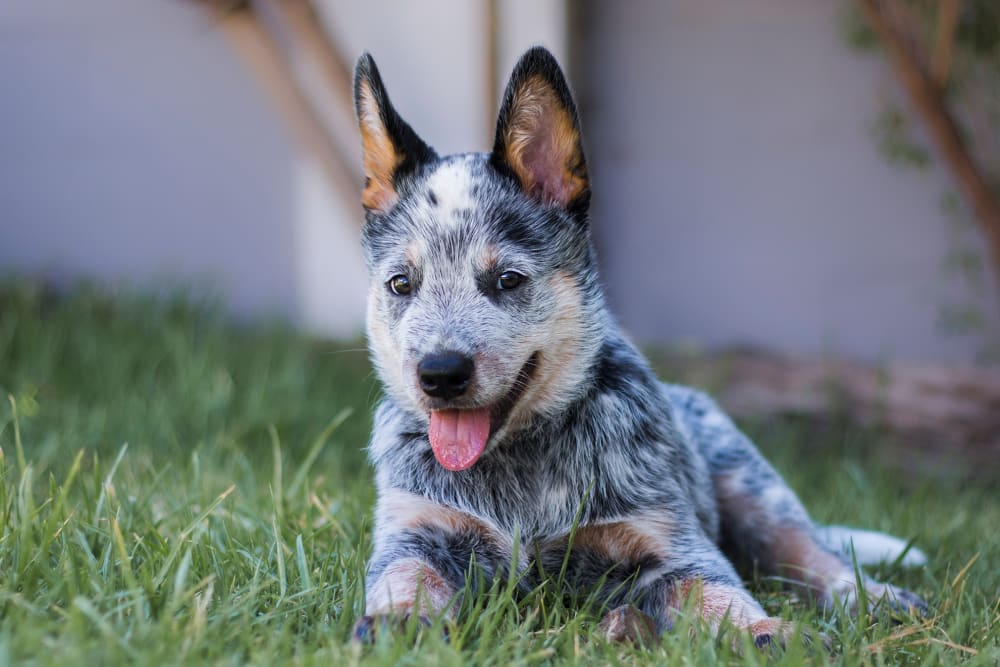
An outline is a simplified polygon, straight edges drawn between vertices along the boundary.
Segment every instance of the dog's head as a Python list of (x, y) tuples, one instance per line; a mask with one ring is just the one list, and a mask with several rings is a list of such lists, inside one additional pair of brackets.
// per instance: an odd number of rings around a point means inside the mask
[(369, 343), (377, 368), (391, 400), (426, 423), (430, 442), (439, 463), (452, 471), (471, 467), (487, 449), (530, 422), (535, 415), (555, 412), (578, 397), (601, 341), (602, 299), (594, 268), (587, 221), (590, 189), (576, 109), (561, 71), (549, 52), (536, 47), (520, 58), (505, 92), (492, 153), (439, 157), (393, 109), (373, 59), (366, 53), (357, 64), (354, 93), (362, 140), (366, 181), (362, 200), (367, 214), (362, 239), (371, 280), (367, 320)]

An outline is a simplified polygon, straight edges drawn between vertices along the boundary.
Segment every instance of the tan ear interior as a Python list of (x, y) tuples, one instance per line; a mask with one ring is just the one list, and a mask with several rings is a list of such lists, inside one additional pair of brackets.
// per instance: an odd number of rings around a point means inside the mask
[(385, 212), (391, 209), (398, 200), (398, 195), (393, 186), (393, 176), (402, 161), (402, 156), (398, 154), (382, 120), (369, 83), (361, 82), (359, 100), (359, 121), (362, 143), (365, 186), (362, 195), (363, 206), (368, 209)]
[(534, 76), (523, 83), (515, 94), (504, 141), (506, 162), (519, 178), (525, 190), (549, 203), (566, 206), (588, 187), (580, 149), (579, 136), (571, 116), (550, 85), (540, 76)]

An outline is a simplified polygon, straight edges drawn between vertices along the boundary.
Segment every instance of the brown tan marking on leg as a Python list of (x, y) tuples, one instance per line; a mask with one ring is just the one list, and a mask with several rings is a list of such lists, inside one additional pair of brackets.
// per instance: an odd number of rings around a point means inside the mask
[(839, 592), (844, 592), (855, 587), (855, 578), (853, 570), (842, 560), (817, 543), (811, 534), (804, 530), (794, 527), (782, 527), (775, 531), (771, 549), (778, 572), (788, 579), (800, 582), (815, 595), (823, 599)]
[(782, 644), (791, 636), (795, 629), (795, 624), (776, 617), (769, 617), (756, 600), (745, 589), (735, 586), (704, 581), (697, 578), (679, 580), (673, 588), (668, 606), (676, 611), (682, 610), (685, 605), (692, 601), (700, 617), (707, 623), (714, 633), (718, 631), (724, 618), (736, 628), (750, 633), (756, 646), (764, 647), (773, 643)]
[[(584, 526), (578, 529), (573, 536), (573, 547), (601, 554), (611, 561), (624, 564), (635, 564), (651, 558), (664, 558), (667, 552), (672, 526), (669, 520), (661, 516), (640, 516), (629, 520), (604, 524)], [(649, 645), (657, 639), (656, 621), (629, 603), (617, 607), (606, 613), (600, 622), (599, 628), (609, 642), (628, 642)], [(569, 536), (564, 536), (556, 546), (564, 549), (569, 542)]]
[[(782, 484), (757, 495), (745, 492), (743, 481), (746, 470), (739, 469), (714, 479), (721, 512), (728, 516), (738, 516), (745, 531), (752, 529), (756, 540), (763, 548), (752, 556), (766, 573), (781, 575), (813, 595), (821, 598), (829, 594), (831, 588), (839, 588), (854, 581), (853, 571), (842, 559), (818, 543), (810, 532), (812, 526), (807, 514), (789, 489)], [(784, 516), (775, 509), (775, 494), (781, 494), (779, 499), (795, 503), (793, 516)]]
[[(737, 548), (753, 547), (747, 555), (760, 565), (762, 572), (781, 575), (791, 584), (813, 596), (820, 605), (828, 608), (842, 601), (850, 611), (857, 611), (859, 594), (855, 570), (847, 557), (834, 552), (816, 539), (812, 522), (798, 498), (769, 467), (763, 471), (771, 476), (768, 485), (753, 484), (755, 491), (748, 490), (747, 477), (752, 471), (742, 466), (713, 477), (723, 525), (728, 524), (735, 540), (746, 538), (748, 545), (736, 544)], [(903, 613), (925, 613), (926, 605), (918, 596), (908, 591), (872, 579), (862, 573), (865, 592), (872, 603), (884, 602), (890, 609)]]
[(650, 522), (644, 526), (639, 520), (580, 527), (573, 537), (573, 547), (601, 553), (614, 561), (624, 563), (634, 563), (650, 557), (662, 557), (666, 551), (665, 546), (670, 531), (664, 521), (662, 525), (664, 534), (658, 535), (650, 529), (656, 525)]
[(747, 591), (739, 587), (711, 582), (706, 582), (701, 579), (681, 579), (674, 585), (668, 607), (678, 611), (691, 601), (699, 615), (716, 631), (723, 618), (728, 616), (730, 622), (736, 627), (749, 628), (755, 623), (769, 618), (760, 606)]
[[(787, 578), (804, 581), (821, 606), (831, 608), (842, 602), (851, 612), (857, 612), (859, 592), (856, 573), (851, 565), (816, 542), (810, 533), (799, 530), (779, 534), (778, 544), (782, 546), (776, 555), (780, 570)], [(862, 573), (865, 593), (871, 605), (885, 603), (890, 608), (902, 613), (924, 613), (926, 605), (921, 599), (908, 591), (877, 581)]]
[(475, 533), (490, 541), (502, 561), (504, 549), (510, 554), (510, 540), (484, 522), (468, 514), (405, 491), (390, 489), (381, 493), (376, 510), (376, 527), (373, 552), (391, 558), (375, 577), (370, 576), (366, 591), (366, 614), (355, 626), (355, 638), (361, 641), (371, 641), (380, 628), (391, 627), (411, 616), (417, 617), (427, 625), (434, 616), (443, 615), (451, 619), (454, 613), (461, 583), (449, 578), (447, 572), (436, 569), (432, 555), (402, 550), (393, 558), (395, 541), (406, 535), (436, 535), (444, 537), (461, 533)]
[(441, 527), (452, 533), (463, 532), (477, 532), (489, 537), (495, 546), (507, 555), (511, 554), (513, 545), (510, 539), (495, 527), (483, 520), (469, 514), (433, 501), (422, 496), (395, 489), (390, 489), (382, 494), (378, 501), (376, 512), (377, 523), (385, 528), (384, 532), (389, 533), (422, 526), (430, 526)]
[[(774, 546), (775, 558), (780, 573), (788, 579), (802, 582), (822, 607), (830, 608), (840, 602), (853, 612), (857, 611), (859, 594), (857, 577), (852, 565), (817, 542), (809, 531), (791, 528), (778, 531)], [(877, 581), (862, 573), (865, 592), (871, 604), (885, 603), (890, 608), (902, 613), (923, 613), (927, 606), (921, 599), (908, 591)]]
[[(368, 593), (367, 611), (368, 615), (418, 613), (422, 615), (434, 615), (451, 609), (445, 609), (457, 591), (435, 570), (421, 559), (410, 557), (391, 562)], [(391, 489), (384, 492), (379, 499), (376, 511), (377, 524), (380, 528), (375, 537), (377, 552), (381, 541), (404, 530), (430, 527), (442, 529), (449, 533), (470, 532), (480, 533), (490, 538), (498, 548), (508, 553), (512, 552), (510, 541), (484, 522), (468, 514), (405, 491)]]

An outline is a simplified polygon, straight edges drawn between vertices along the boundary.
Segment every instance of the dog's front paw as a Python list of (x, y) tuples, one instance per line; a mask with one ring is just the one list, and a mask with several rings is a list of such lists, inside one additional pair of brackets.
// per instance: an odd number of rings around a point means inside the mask
[(655, 623), (649, 616), (631, 605), (624, 605), (609, 611), (601, 620), (598, 627), (603, 633), (608, 642), (628, 642), (645, 645), (649, 645), (656, 641), (658, 635)]
[[(365, 615), (357, 621), (352, 632), (352, 641), (365, 644), (373, 644), (379, 634), (393, 634), (404, 631), (412, 615), (408, 614), (399, 615), (387, 614), (378, 614), (376, 615)], [(432, 623), (428, 617), (420, 615), (415, 618), (422, 627), (431, 627)]]
[(800, 628), (794, 623), (775, 617), (769, 617), (751, 624), (748, 629), (753, 639), (754, 644), (758, 649), (767, 650), (776, 648), (784, 649), (791, 638), (797, 634), (800, 634), (802, 642), (809, 645), (818, 644), (822, 646), (829, 652), (832, 648), (832, 642), (825, 634), (811, 632)]

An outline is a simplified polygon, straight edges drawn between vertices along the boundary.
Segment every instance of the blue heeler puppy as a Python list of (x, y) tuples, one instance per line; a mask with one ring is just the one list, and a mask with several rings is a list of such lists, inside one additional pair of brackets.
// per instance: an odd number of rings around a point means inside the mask
[[(689, 603), (714, 628), (726, 617), (761, 645), (782, 639), (790, 625), (768, 615), (745, 589), (728, 556), (780, 576), (828, 605), (840, 600), (856, 604), (857, 580), (841, 539), (853, 538), (861, 561), (902, 552), (902, 542), (880, 534), (817, 529), (794, 493), (710, 398), (692, 389), (661, 383), (609, 314), (599, 281), (587, 219), (590, 187), (575, 106), (557, 61), (541, 47), (522, 56), (505, 91), (492, 153), (439, 157), (393, 109), (373, 59), (365, 54), (357, 64), (354, 93), (362, 140), (365, 176), (363, 245), (371, 280), (367, 319), (369, 347), (387, 394), (376, 411), (370, 451), (378, 486), (374, 544), (367, 577), (367, 615), (356, 625), (356, 637), (370, 637), (373, 627), (398, 617), (453, 615), (472, 561), (490, 578), (516, 569), (527, 587), (568, 560), (567, 584), (581, 590), (600, 584), (609, 612), (601, 626), (609, 639), (633, 638), (670, 628), (672, 614)], [(910, 592), (865, 579), (866, 594), (903, 609), (924, 609), (924, 602)]]

